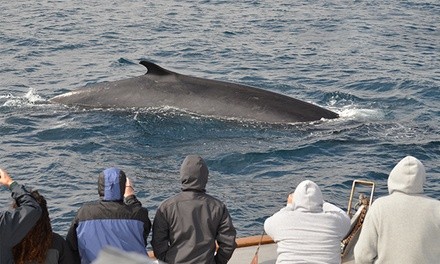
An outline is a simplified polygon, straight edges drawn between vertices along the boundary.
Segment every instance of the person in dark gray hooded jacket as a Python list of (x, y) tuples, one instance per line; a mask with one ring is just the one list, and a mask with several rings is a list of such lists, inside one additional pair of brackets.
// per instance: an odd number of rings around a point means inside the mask
[[(236, 232), (227, 208), (223, 202), (207, 194), (205, 189), (208, 179), (208, 169), (204, 160), (200, 156), (190, 155), (184, 159), (180, 169), (180, 174), (182, 186), (182, 192), (164, 201), (157, 210), (153, 223), (153, 231), (151, 244), (155, 255), (158, 259), (170, 264), (178, 263), (181, 264), (188, 264), (192, 263), (197, 264), (220, 264), (227, 263), (231, 257), (236, 247)], [(216, 253), (216, 241), (218, 245), (218, 249)]]

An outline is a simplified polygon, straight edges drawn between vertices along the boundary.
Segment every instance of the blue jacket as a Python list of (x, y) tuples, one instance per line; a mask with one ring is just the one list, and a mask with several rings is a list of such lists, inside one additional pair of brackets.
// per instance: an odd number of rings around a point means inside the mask
[(147, 254), (146, 250), (147, 240), (151, 227), (151, 223), (148, 214), (148, 210), (144, 208), (134, 195), (128, 197), (123, 202), (123, 195), (125, 187), (125, 173), (115, 168), (105, 170), (98, 180), (98, 191), (102, 199), (98, 201), (86, 203), (79, 209), (72, 223), (67, 235), (66, 239), (76, 258), (81, 260), (81, 263), (90, 263), (95, 260), (103, 247), (108, 246), (112, 246), (127, 251), (136, 252), (142, 254)]
[(13, 263), (12, 248), (21, 241), (32, 228), (38, 220), (41, 215), (41, 208), (32, 196), (21, 184), (14, 183), (10, 186), (12, 193), (12, 197), (15, 201), (18, 207), (11, 211), (0, 212), (0, 264), (9, 264)]

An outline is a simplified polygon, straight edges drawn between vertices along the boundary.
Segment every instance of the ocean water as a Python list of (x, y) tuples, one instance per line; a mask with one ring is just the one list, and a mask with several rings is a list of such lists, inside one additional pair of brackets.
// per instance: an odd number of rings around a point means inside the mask
[[(406, 155), (416, 156), (426, 165), (427, 173), (426, 194), (440, 200), (440, 31), (440, 3), (434, 0), (346, 1), (229, 0), (211, 1), (138, 1), (93, 1), (2, 1), (0, 11), (0, 166), (8, 170), (14, 179), (42, 192), (48, 200), (54, 230), (65, 236), (76, 211), (83, 202), (98, 199), (96, 177), (105, 167), (118, 166), (134, 180), (137, 194), (152, 219), (160, 202), (180, 191), (178, 169), (187, 154), (199, 154), (205, 158), (211, 171), (207, 192), (227, 203), (239, 236), (260, 234), (264, 220), (284, 205), (287, 196), (301, 180), (311, 179), (321, 187), (326, 200), (346, 209), (352, 181), (359, 178), (377, 183), (375, 197), (387, 194), (387, 177), (393, 166)], [(147, 59), (174, 71), (194, 76), (246, 84), (281, 93), (328, 108), (340, 114), (340, 119), (280, 126), (237, 121), (229, 121), (166, 110), (84, 110), (48, 103), (51, 97), (92, 83), (117, 80), (144, 74), (147, 70), (137, 62)], [(0, 188), (1, 209), (6, 209), (11, 203), (9, 190)]]

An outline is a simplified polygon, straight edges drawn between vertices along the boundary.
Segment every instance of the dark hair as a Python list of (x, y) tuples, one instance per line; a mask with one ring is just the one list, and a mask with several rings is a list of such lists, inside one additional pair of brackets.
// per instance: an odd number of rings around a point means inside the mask
[(30, 193), (36, 200), (40, 206), (42, 210), (42, 214), (40, 218), (35, 225), (27, 234), (21, 241), (20, 243), (13, 247), (13, 251), (14, 261), (15, 264), (36, 263), (41, 264), (45, 263), (46, 255), (52, 244), (53, 237), (51, 224), (47, 207), (47, 203), (44, 197), (36, 190), (35, 190)]

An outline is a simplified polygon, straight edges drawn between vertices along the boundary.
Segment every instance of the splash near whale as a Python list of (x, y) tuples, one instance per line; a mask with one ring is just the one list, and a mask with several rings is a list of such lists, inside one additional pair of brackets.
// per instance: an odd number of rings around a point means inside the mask
[(337, 113), (307, 102), (302, 101), (285, 95), (250, 86), (234, 83), (190, 76), (177, 73), (163, 68), (149, 61), (139, 62), (147, 68), (147, 74), (117, 81), (99, 83), (86, 86), (77, 90), (53, 97), (50, 101), (70, 106), (75, 106), (85, 108), (156, 108), (171, 107), (204, 116), (262, 122), (274, 124), (315, 121), (323, 119), (333, 119), (339, 117)]

